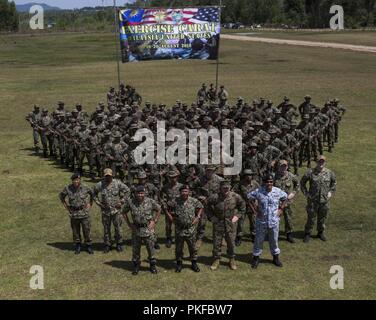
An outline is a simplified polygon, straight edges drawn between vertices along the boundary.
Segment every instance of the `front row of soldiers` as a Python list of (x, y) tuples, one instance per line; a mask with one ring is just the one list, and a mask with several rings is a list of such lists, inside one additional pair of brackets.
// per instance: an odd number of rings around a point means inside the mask
[[(291, 204), (299, 188), (299, 182), (294, 174), (289, 172), (287, 162), (282, 160), (279, 164), (279, 170), (276, 174), (268, 173), (262, 177), (262, 186), (254, 185), (249, 189), (243, 187), (247, 184), (253, 184), (248, 178), (242, 185), (233, 186), (229, 179), (221, 179), (219, 192), (196, 198), (189, 184), (178, 185), (178, 193), (174, 198), (170, 198), (168, 206), (149, 197), (146, 185), (139, 183), (129, 188), (119, 180), (113, 178), (112, 169), (105, 169), (104, 178), (91, 189), (81, 184), (80, 174), (74, 174), (70, 185), (66, 186), (60, 194), (60, 199), (69, 213), (75, 246), (75, 253), (79, 254), (81, 250), (81, 227), (89, 255), (93, 253), (90, 231), (90, 222), (89, 211), (94, 202), (101, 208), (104, 233), (105, 253), (111, 249), (111, 226), (114, 226), (117, 251), (122, 251), (120, 231), (123, 217), (132, 233), (132, 247), (133, 275), (139, 274), (141, 259), (140, 251), (142, 242), (146, 245), (151, 273), (157, 273), (155, 247), (157, 239), (156, 226), (163, 211), (166, 217), (166, 226), (170, 223), (175, 225), (175, 244), (176, 272), (181, 272), (183, 267), (183, 246), (187, 242), (191, 263), (191, 269), (195, 272), (201, 271), (197, 263), (199, 234), (203, 232), (200, 228), (206, 215), (213, 225), (213, 261), (210, 268), (215, 271), (220, 265), (223, 243), (226, 243), (230, 270), (236, 270), (235, 253), (236, 241), (239, 236), (239, 227), (244, 221), (245, 216), (249, 217), (254, 227), (254, 244), (251, 265), (254, 269), (259, 265), (265, 239), (267, 235), (274, 265), (281, 267), (282, 263), (279, 258), (280, 252), (278, 242), (280, 217), (284, 215), (288, 234), (292, 229), (291, 217), (292, 213)], [(329, 200), (335, 191), (336, 181), (334, 173), (326, 167), (326, 160), (324, 156), (319, 156), (315, 169), (309, 169), (300, 182), (300, 188), (307, 199), (307, 219), (304, 242), (309, 242), (316, 218), (318, 236), (322, 241), (326, 241), (325, 224), (329, 211)]]

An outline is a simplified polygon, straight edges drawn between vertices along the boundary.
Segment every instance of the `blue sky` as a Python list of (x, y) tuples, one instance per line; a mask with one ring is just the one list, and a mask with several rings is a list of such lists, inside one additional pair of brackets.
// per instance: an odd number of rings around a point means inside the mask
[[(67, 9), (80, 8), (88, 6), (93, 7), (102, 5), (102, 0), (14, 0), (16, 4), (22, 4), (34, 2), (35, 3), (44, 3), (51, 6), (55, 6), (60, 8), (63, 9)], [(132, 0), (117, 0), (117, 2), (118, 6), (122, 6), (126, 3), (130, 3), (134, 1)], [(113, 0), (103, 0), (103, 5), (108, 6), (113, 5)]]

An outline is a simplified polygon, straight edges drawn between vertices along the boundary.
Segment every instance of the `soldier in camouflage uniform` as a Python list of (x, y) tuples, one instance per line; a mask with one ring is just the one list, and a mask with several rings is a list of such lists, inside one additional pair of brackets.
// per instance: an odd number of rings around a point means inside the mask
[(104, 180), (95, 185), (93, 192), (94, 200), (101, 209), (102, 213), (102, 222), (104, 229), (104, 241), (105, 247), (104, 252), (107, 253), (111, 250), (111, 225), (113, 225), (115, 230), (115, 234), (116, 250), (120, 253), (123, 249), (121, 243), (122, 242), (121, 227), (122, 223), (121, 214), (121, 209), (130, 192), (129, 188), (119, 180), (113, 178), (113, 173), (111, 169), (104, 169)]
[(192, 265), (192, 271), (199, 272), (200, 270), (197, 264), (196, 234), (197, 224), (203, 211), (203, 206), (201, 202), (189, 195), (190, 189), (188, 185), (183, 185), (180, 189), (180, 195), (176, 200), (174, 206), (170, 212), (166, 212), (171, 222), (175, 223), (175, 239), (176, 237), (175, 252), (177, 265), (176, 266), (176, 272), (181, 272), (183, 265), (183, 252), (184, 242), (187, 243)]
[[(160, 215), (161, 207), (155, 200), (145, 197), (145, 190), (143, 186), (138, 186), (135, 192), (135, 196), (127, 199), (122, 210), (123, 215), (129, 227), (132, 231), (132, 246), (133, 250), (132, 259), (134, 267), (133, 274), (137, 275), (140, 268), (140, 253), (142, 241), (146, 242), (146, 246), (148, 253), (148, 257), (150, 265), (150, 273), (157, 273), (154, 243), (155, 241), (155, 227)], [(128, 216), (128, 212), (131, 212), (131, 221)]]
[(179, 191), (182, 186), (182, 184), (178, 182), (179, 175), (180, 175), (179, 171), (175, 170), (170, 170), (167, 175), (169, 179), (167, 184), (164, 185), (162, 189), (161, 196), (162, 206), (165, 216), (165, 220), (166, 248), (170, 248), (173, 242), (172, 235), (172, 224), (169, 218), (167, 213), (175, 206), (175, 202), (176, 198), (180, 196), (180, 191)]
[(300, 186), (298, 178), (295, 175), (288, 171), (288, 162), (285, 160), (281, 160), (279, 164), (279, 169), (275, 177), (275, 181), (274, 185), (284, 191), (288, 196), (288, 200), (285, 207), (284, 206), (283, 214), (285, 225), (285, 230), (287, 241), (293, 244), (295, 241), (292, 234), (293, 230), (293, 223), (292, 218), (293, 214), (291, 206), (292, 201), (299, 190)]
[(240, 182), (233, 187), (232, 191), (240, 195), (247, 205), (245, 215), (240, 217), (237, 227), (237, 233), (235, 243), (236, 246), (240, 246), (243, 235), (243, 228), (246, 216), (248, 217), (250, 226), (250, 233), (252, 242), (254, 241), (255, 233), (254, 227), (255, 225), (255, 214), (252, 209), (248, 204), (248, 193), (249, 193), (255, 190), (259, 187), (259, 183), (254, 179), (256, 173), (249, 169), (244, 169), (241, 174), (241, 178)]
[[(204, 174), (200, 175), (201, 188), (205, 190), (207, 194), (211, 195), (214, 194), (218, 194), (220, 189), (220, 182), (224, 179), (216, 174), (217, 167), (214, 165), (207, 165), (206, 169)], [(208, 209), (206, 206), (204, 212), (201, 218), (197, 230), (197, 242), (196, 244), (198, 248), (201, 246), (205, 233), (207, 218)]]
[(47, 151), (49, 148), (49, 152), (50, 156), (53, 156), (53, 136), (50, 131), (50, 127), (52, 120), (48, 113), (48, 109), (43, 109), (42, 111), (42, 115), (38, 122), (39, 132), (43, 148), (43, 155), (46, 159), (47, 157)]
[(128, 147), (122, 140), (121, 142), (121, 136), (120, 132), (116, 132), (113, 136), (113, 141), (108, 150), (110, 154), (109, 157), (111, 162), (111, 166), (113, 173), (116, 178), (117, 174), (123, 182), (124, 181), (125, 175), (124, 164), (126, 159), (126, 155)]
[[(71, 178), (72, 183), (64, 188), (59, 197), (64, 206), (67, 210), (69, 214), (73, 236), (73, 241), (75, 245), (75, 254), (79, 254), (81, 250), (81, 234), (80, 229), (82, 228), (84, 238), (89, 254), (93, 254), (92, 243), (90, 232), (90, 220), (89, 211), (93, 202), (93, 194), (89, 188), (81, 184), (81, 178), (79, 174), (73, 174)], [(66, 202), (66, 198), (68, 198), (68, 203)]]
[[(324, 156), (320, 156), (317, 162), (316, 168), (307, 171), (301, 180), (301, 190), (307, 199), (307, 216), (308, 214), (307, 222), (305, 226), (305, 233), (304, 242), (309, 242), (316, 218), (317, 215), (317, 224), (318, 236), (322, 241), (326, 241), (327, 239), (324, 232), (325, 230), (325, 222), (329, 213), (329, 201), (336, 189), (336, 178), (334, 172), (325, 167), (326, 163), (326, 159)], [(310, 186), (307, 190), (307, 182), (308, 182)]]
[(235, 242), (238, 220), (246, 213), (246, 204), (239, 194), (231, 191), (231, 185), (229, 181), (223, 180), (220, 184), (220, 194), (214, 194), (208, 199), (209, 209), (209, 219), (213, 224), (213, 254), (214, 260), (211, 266), (211, 270), (217, 270), (220, 262), (222, 242), (224, 238), (227, 245), (227, 253), (230, 259), (229, 263), (231, 270), (236, 270), (237, 268), (235, 261)]
[(39, 148), (40, 150), (39, 144), (39, 140), (38, 123), (40, 120), (41, 116), (40, 109), (38, 106), (34, 105), (34, 110), (27, 115), (26, 118), (26, 122), (27, 120), (30, 124), (33, 130), (33, 139), (35, 151), (37, 153), (39, 153)]

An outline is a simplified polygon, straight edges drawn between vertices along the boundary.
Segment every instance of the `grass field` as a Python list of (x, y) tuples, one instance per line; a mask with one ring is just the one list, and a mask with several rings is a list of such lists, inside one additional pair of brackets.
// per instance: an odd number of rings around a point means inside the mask
[[(337, 174), (338, 190), (332, 202), (327, 232), (329, 240), (326, 244), (316, 239), (307, 245), (301, 241), (306, 216), (303, 197), (300, 193), (295, 204), (295, 227), (299, 240), (294, 246), (281, 239), (283, 269), (278, 269), (269, 263), (263, 263), (256, 272), (249, 266), (251, 243), (246, 240), (238, 250), (239, 269), (234, 273), (224, 264), (218, 272), (210, 272), (211, 254), (211, 242), (205, 243), (200, 252), (201, 273), (195, 274), (187, 268), (180, 274), (174, 273), (174, 250), (163, 247), (158, 254), (159, 274), (155, 276), (146, 271), (133, 278), (130, 272), (131, 249), (128, 241), (124, 254), (113, 252), (107, 255), (97, 251), (93, 257), (84, 252), (78, 257), (71, 252), (71, 232), (67, 216), (57, 197), (58, 193), (69, 180), (70, 174), (52, 162), (33, 155), (31, 131), (24, 118), (35, 103), (52, 108), (58, 100), (64, 100), (70, 110), (75, 102), (81, 102), (87, 110), (93, 110), (98, 101), (105, 100), (106, 89), (117, 82), (114, 54), (113, 35), (78, 34), (46, 36), (8, 36), (0, 38), (0, 235), (0, 299), (322, 299), (375, 299), (376, 231), (374, 183), (376, 176), (376, 90), (376, 55), (318, 48), (294, 47), (232, 41), (222, 41), (220, 81), (229, 89), (232, 102), (239, 94), (248, 100), (263, 96), (278, 102), (287, 94), (297, 105), (305, 94), (312, 94), (314, 103), (322, 105), (328, 98), (339, 97), (348, 110), (341, 127), (340, 141), (333, 154), (328, 155), (328, 165)], [(191, 103), (202, 82), (215, 81), (215, 63), (206, 61), (158, 61), (121, 65), (121, 75), (125, 81), (134, 85), (144, 97), (153, 101), (171, 103), (178, 99)], [(43, 265), (45, 274), (45, 290), (31, 290), (29, 286), (31, 265)], [(330, 275), (329, 270), (332, 265), (340, 265), (344, 268), (345, 290), (332, 290), (329, 286)], [(92, 212), (94, 249), (101, 249), (102, 233), (99, 211), (96, 207)], [(270, 259), (267, 242), (263, 258)], [(164, 227), (162, 218), (158, 228), (162, 237)], [(125, 238), (129, 240), (130, 232), (124, 227)], [(358, 40), (360, 33), (353, 36), (354, 43)], [(212, 235), (210, 226), (206, 235)], [(143, 258), (147, 254), (143, 247)]]

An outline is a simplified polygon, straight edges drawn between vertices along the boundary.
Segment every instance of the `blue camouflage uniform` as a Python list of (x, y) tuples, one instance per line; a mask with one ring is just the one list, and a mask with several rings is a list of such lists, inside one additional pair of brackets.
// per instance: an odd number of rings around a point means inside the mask
[(277, 187), (273, 187), (271, 192), (268, 192), (265, 186), (263, 186), (248, 194), (249, 200), (258, 200), (258, 210), (255, 227), (256, 231), (253, 253), (254, 256), (260, 256), (262, 253), (265, 236), (268, 232), (270, 249), (272, 256), (281, 254), (278, 246), (279, 224), (280, 219), (277, 214), (280, 202), (287, 200), (287, 194)]

